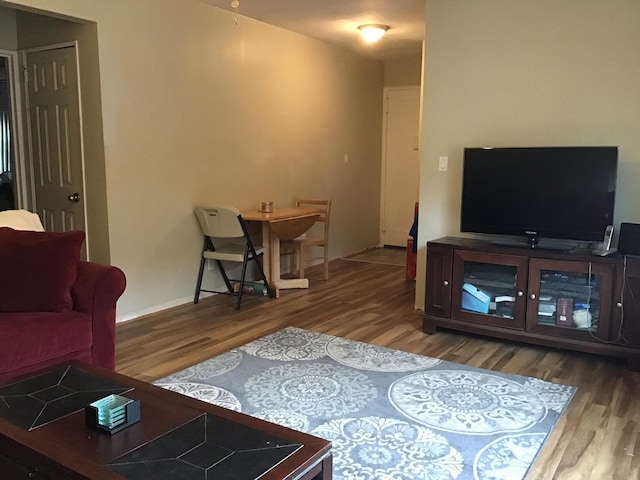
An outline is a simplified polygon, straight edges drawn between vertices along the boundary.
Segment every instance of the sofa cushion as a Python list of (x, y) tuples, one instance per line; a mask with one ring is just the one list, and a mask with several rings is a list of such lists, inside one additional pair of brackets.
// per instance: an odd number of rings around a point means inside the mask
[(2, 350), (0, 357), (0, 372), (7, 372), (36, 364), (74, 352), (85, 350), (92, 347), (92, 325), (90, 316), (76, 311), (70, 311), (61, 313), (44, 312), (30, 313), (0, 313), (0, 343)]
[(81, 248), (85, 235), (84, 231), (61, 232), (50, 232), (19, 231), (6, 227), (0, 227), (0, 312), (57, 312), (66, 311), (72, 308), (71, 288), (76, 278)]

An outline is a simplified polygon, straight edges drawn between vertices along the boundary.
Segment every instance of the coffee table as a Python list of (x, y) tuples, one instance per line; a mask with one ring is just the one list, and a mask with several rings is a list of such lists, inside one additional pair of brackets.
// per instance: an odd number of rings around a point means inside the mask
[[(4, 478), (64, 480), (70, 479), (113, 480), (117, 479), (228, 480), (330, 480), (332, 476), (331, 442), (313, 436), (200, 401), (120, 374), (78, 362), (72, 362), (9, 385), (0, 386), (0, 470)], [(84, 408), (89, 403), (113, 393), (140, 400), (141, 421), (111, 435), (86, 426)]]

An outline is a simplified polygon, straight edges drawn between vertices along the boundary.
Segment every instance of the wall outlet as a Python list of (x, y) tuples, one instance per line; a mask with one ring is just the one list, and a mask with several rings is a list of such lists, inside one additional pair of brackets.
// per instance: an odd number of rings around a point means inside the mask
[(442, 156), (440, 157), (439, 158), (439, 162), (438, 166), (439, 171), (447, 171), (448, 169), (448, 157), (446, 156)]

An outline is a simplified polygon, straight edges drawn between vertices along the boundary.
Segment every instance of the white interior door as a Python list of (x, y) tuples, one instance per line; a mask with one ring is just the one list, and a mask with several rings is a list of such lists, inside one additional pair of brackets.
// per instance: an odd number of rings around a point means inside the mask
[(381, 237), (383, 245), (398, 246), (406, 246), (409, 231), (413, 222), (415, 204), (419, 197), (419, 137), (420, 89), (417, 85), (408, 87), (389, 87), (385, 89), (383, 128), (383, 168), (381, 208)]
[(85, 230), (84, 184), (78, 74), (76, 55), (76, 48), (72, 46), (57, 47), (26, 53), (26, 91), (28, 109), (30, 164), (33, 179), (35, 210), (40, 216), (46, 231), (55, 231)]

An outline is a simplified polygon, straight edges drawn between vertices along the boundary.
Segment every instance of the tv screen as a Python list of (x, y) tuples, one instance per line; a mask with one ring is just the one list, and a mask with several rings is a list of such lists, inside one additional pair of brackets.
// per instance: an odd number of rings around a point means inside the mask
[(526, 148), (465, 148), (464, 157), (461, 220), (461, 232), (525, 236), (536, 239), (540, 237), (581, 241), (602, 241), (606, 226), (613, 223), (618, 147), (530, 147)]

